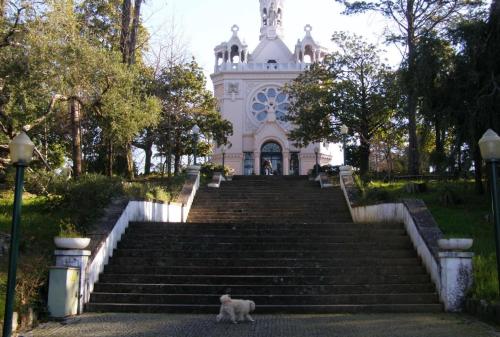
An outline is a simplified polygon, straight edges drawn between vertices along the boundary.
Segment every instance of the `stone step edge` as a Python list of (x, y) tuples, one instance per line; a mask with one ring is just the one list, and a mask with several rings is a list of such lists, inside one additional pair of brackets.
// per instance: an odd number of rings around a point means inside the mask
[[(259, 305), (258, 302), (256, 310), (251, 316), (261, 313), (271, 312), (306, 313), (330, 313), (369, 312), (443, 312), (443, 305), (438, 303), (430, 304), (395, 304), (341, 305)], [(88, 303), (86, 306), (87, 311), (94, 311), (99, 312), (100, 307), (106, 311), (119, 309), (123, 312), (134, 312), (134, 310), (147, 309), (142, 312), (163, 312), (159, 310), (154, 309), (171, 309), (167, 311), (173, 313), (185, 310), (189, 310), (189, 312), (204, 311), (216, 315), (221, 305), (217, 305), (161, 304), (140, 304), (132, 303), (128, 304), (116, 303)]]
[[(352, 296), (367, 296), (371, 297), (382, 296), (390, 297), (413, 296), (423, 296), (421, 295), (430, 296), (438, 296), (437, 292), (413, 292), (411, 293), (356, 293), (334, 294), (320, 294), (316, 295), (312, 294), (303, 295), (289, 294), (255, 294), (249, 295), (231, 294), (232, 297), (237, 298), (243, 296), (254, 298), (259, 297), (278, 298), (276, 297), (287, 298), (309, 298), (318, 297), (323, 298), (327, 297), (330, 298)], [(154, 296), (173, 297), (175, 296), (208, 297), (218, 298), (222, 295), (218, 294), (182, 293), (142, 293), (128, 292), (124, 293), (114, 292), (93, 292), (92, 295), (111, 296), (143, 296), (150, 297)]]
[[(302, 279), (325, 278), (331, 278), (347, 276), (354, 276), (347, 274), (349, 275), (326, 276), (322, 275), (316, 276), (304, 276), (296, 275), (298, 276), (276, 275), (216, 275), (194, 274), (190, 274), (186, 275), (182, 274), (129, 274), (107, 273), (105, 277), (113, 277), (117, 276), (126, 277), (148, 277), (152, 276), (157, 277), (177, 277), (175, 278), (184, 277), (188, 277), (221, 278), (233, 278), (237, 279), (250, 278), (270, 278), (291, 279), (298, 278)], [(380, 277), (409, 276), (426, 276), (428, 273), (422, 272), (423, 273), (409, 274), (391, 274), (389, 275), (385, 274), (375, 275)], [(372, 284), (378, 284), (377, 282)]]
[[(362, 286), (422, 286), (433, 285), (430, 281), (429, 282), (409, 283), (405, 283), (369, 284), (341, 284), (329, 285), (321, 284), (311, 285), (307, 284), (291, 285), (279, 285), (275, 284), (265, 285), (259, 285), (259, 287), (326, 287), (339, 287)], [(231, 284), (226, 284), (216, 285), (196, 283), (191, 284), (173, 283), (115, 283), (117, 282), (109, 283), (104, 283), (100, 282), (100, 284), (114, 285), (119, 286), (128, 286), (132, 285), (143, 286), (170, 286), (174, 287), (176, 286), (187, 287), (185, 286), (194, 287), (229, 287), (227, 288), (236, 287), (253, 287), (256, 285), (249, 284), (245, 285)]]

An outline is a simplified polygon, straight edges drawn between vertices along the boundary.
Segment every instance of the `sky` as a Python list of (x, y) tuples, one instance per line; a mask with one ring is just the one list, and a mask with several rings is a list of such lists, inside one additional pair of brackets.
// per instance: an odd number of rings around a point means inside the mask
[[(176, 30), (187, 44), (188, 50), (205, 70), (207, 76), (212, 72), (215, 63), (213, 50), (216, 45), (229, 40), (232, 35), (231, 28), (235, 23), (240, 27), (239, 36), (249, 44), (250, 53), (259, 43), (260, 25), (259, 0), (147, 0), (144, 5), (143, 18), (146, 26), (152, 35), (152, 44), (158, 46), (171, 28), (173, 22)], [(333, 44), (330, 40), (333, 32), (338, 31), (348, 31), (365, 37), (370, 43), (383, 44), (384, 40), (383, 34), (387, 21), (378, 14), (372, 13), (353, 16), (346, 16), (341, 14), (343, 6), (332, 0), (286, 0), (284, 11), (285, 42), (292, 51), (298, 38), (302, 39), (305, 35), (304, 28), (308, 23), (313, 26), (312, 35), (316, 42), (325, 47), (333, 49)], [(397, 66), (401, 57), (396, 48), (389, 46), (381, 46), (388, 51), (386, 57), (389, 64)], [(212, 87), (209, 79), (208, 88)]]

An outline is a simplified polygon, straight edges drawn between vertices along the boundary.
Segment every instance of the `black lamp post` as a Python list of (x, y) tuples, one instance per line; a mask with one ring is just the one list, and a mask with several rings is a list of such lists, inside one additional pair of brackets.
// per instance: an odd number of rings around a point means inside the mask
[(197, 164), (197, 151), (198, 139), (200, 131), (200, 129), (198, 125), (196, 125), (192, 128), (194, 145), (193, 147), (194, 163), (195, 167)]
[(316, 164), (315, 166), (315, 170), (316, 178), (319, 174), (319, 165), (318, 156), (320, 149), (318, 144), (314, 149), (315, 156), (315, 160)]
[(490, 184), (492, 207), (495, 229), (496, 256), (497, 258), (497, 272), (499, 283), (499, 290), (500, 288), (500, 215), (499, 194), (497, 176), (498, 174), (497, 167), (500, 161), (500, 138), (493, 130), (488, 129), (479, 141), (479, 145), (482, 157), (490, 167)]
[(10, 337), (12, 333), (12, 319), (15, 300), (15, 293), (18, 251), (19, 249), (19, 231), (21, 212), (24, 174), (25, 167), (31, 162), (34, 146), (26, 133), (22, 132), (13, 139), (9, 145), (11, 160), (16, 167), (15, 195), (12, 222), (9, 257), (8, 277), (3, 329), (3, 337)]
[(347, 126), (344, 123), (341, 127), (341, 132), (343, 144), (343, 165), (346, 165), (346, 138), (349, 130)]

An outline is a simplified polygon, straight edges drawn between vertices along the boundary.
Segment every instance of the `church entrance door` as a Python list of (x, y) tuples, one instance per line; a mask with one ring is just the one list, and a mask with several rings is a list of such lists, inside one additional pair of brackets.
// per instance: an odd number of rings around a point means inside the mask
[(261, 175), (282, 175), (283, 169), (282, 160), (283, 162), (282, 148), (278, 143), (274, 142), (267, 142), (262, 146), (261, 151)]

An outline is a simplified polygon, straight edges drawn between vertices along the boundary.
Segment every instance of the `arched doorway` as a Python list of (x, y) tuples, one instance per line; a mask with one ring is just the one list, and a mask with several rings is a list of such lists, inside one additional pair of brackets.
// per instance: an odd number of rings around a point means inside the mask
[(283, 165), (282, 160), (283, 162), (282, 147), (278, 143), (270, 141), (264, 144), (261, 149), (261, 174), (264, 175), (268, 174), (277, 175), (282, 175), (283, 169)]

